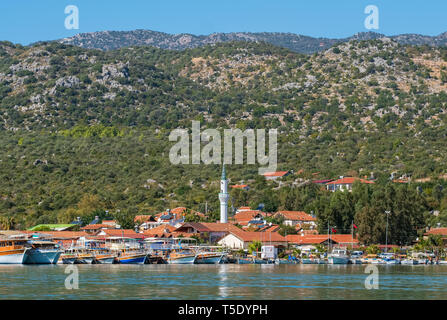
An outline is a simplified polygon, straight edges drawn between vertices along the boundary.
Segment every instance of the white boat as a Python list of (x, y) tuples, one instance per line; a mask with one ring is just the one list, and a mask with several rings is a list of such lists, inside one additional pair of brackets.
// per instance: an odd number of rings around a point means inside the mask
[(29, 249), (26, 239), (20, 239), (9, 237), (11, 238), (6, 238), (0, 239), (0, 264), (22, 264), (25, 258), (26, 253)]
[(399, 264), (402, 262), (400, 260), (396, 259), (387, 259), (386, 261), (385, 259), (385, 263), (388, 265), (392, 265)]
[(350, 258), (349, 261), (351, 264), (362, 264), (362, 260), (359, 258)]
[(327, 264), (328, 263), (327, 260), (320, 258), (319, 259), (315, 259), (317, 260), (317, 264)]
[(380, 259), (372, 259), (371, 262), (371, 264), (386, 264), (386, 262), (384, 260)]
[(226, 256), (226, 253), (220, 252), (199, 252), (196, 256), (195, 262), (193, 263), (200, 264), (220, 264), (225, 256)]
[(193, 251), (184, 249), (182, 250), (175, 250), (171, 252), (168, 259), (168, 263), (171, 264), (194, 264), (194, 263), (196, 259), (196, 255)]
[(430, 260), (426, 259), (419, 259), (417, 260), (418, 264), (424, 265), (428, 264), (428, 261)]
[(62, 253), (62, 251), (56, 243), (51, 241), (30, 241), (31, 247), (26, 253), (23, 263), (26, 264), (56, 264), (58, 261)]
[(349, 262), (349, 257), (347, 254), (347, 253), (346, 249), (334, 248), (331, 254), (328, 255), (328, 260), (329, 264), (348, 264)]
[(404, 265), (417, 265), (418, 263), (418, 261), (413, 259), (403, 259), (402, 261), (401, 259), (401, 264)]
[(439, 259), (438, 264), (447, 265), (447, 261), (445, 260), (440, 260)]
[(301, 264), (318, 264), (318, 263), (315, 259), (311, 258), (302, 258), (301, 260)]

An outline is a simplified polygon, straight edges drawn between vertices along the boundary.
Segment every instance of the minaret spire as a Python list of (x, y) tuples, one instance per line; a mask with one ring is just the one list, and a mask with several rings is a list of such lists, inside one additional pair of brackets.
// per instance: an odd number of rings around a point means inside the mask
[(219, 193), (220, 207), (220, 222), (223, 223), (227, 223), (228, 221), (228, 202), (229, 198), (228, 189), (228, 181), (226, 177), (226, 173), (225, 164), (223, 164), (221, 179), (221, 192)]
[(226, 173), (225, 164), (223, 164), (222, 175), (221, 180), (226, 180)]

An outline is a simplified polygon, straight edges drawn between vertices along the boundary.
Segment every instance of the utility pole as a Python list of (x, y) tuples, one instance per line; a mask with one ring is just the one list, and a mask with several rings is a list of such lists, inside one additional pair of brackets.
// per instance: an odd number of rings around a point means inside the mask
[(388, 219), (390, 212), (391, 211), (385, 211), (385, 212), (387, 216), (386, 232), (386, 246), (385, 251), (387, 254), (388, 246), (387, 248), (388, 240)]

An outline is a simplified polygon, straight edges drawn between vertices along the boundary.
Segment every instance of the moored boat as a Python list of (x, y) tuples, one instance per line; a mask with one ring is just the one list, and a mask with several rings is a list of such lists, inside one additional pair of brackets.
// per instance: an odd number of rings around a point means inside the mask
[(144, 264), (148, 255), (148, 254), (144, 252), (132, 251), (124, 251), (120, 253), (118, 253), (118, 256), (114, 259), (113, 263), (122, 264)]
[(168, 261), (169, 264), (194, 264), (194, 263), (196, 259), (196, 253), (190, 250), (182, 249), (175, 249), (169, 254)]
[(401, 259), (401, 264), (404, 265), (417, 265), (418, 263), (418, 261), (414, 259), (403, 259), (402, 261)]
[(254, 264), (254, 262), (253, 258), (237, 258), (237, 264)]
[(92, 264), (113, 264), (116, 259), (116, 255), (109, 253), (100, 253), (94, 255), (94, 260), (93, 258)]
[(8, 238), (4, 238), (0, 240), (0, 264), (22, 264), (25, 258), (26, 252), (30, 249), (27, 245), (27, 239)]
[(278, 258), (274, 260), (275, 264), (297, 264), (297, 260), (287, 259), (282, 259)]
[(358, 258), (350, 258), (349, 261), (350, 264), (362, 264), (362, 260)]
[(318, 261), (316, 259), (310, 258), (302, 258), (301, 261), (302, 264), (318, 264)]
[(60, 259), (60, 261), (61, 259), (63, 264), (91, 264), (94, 259), (94, 256), (92, 252), (84, 248), (74, 247), (73, 247), (66, 250), (65, 253), (61, 254)]
[(386, 263), (383, 259), (377, 258), (376, 259), (372, 259), (370, 263), (373, 264), (386, 264)]
[(196, 254), (196, 258), (194, 263), (199, 264), (218, 264), (222, 263), (222, 261), (226, 254), (222, 252), (204, 252)]
[(26, 252), (25, 257), (23, 263), (26, 264), (56, 264), (58, 261), (62, 253), (62, 251), (56, 243), (52, 241), (29, 241), (31, 248)]
[(334, 248), (331, 254), (328, 255), (328, 260), (329, 264), (348, 264), (349, 262), (349, 257), (347, 254), (347, 253), (346, 249)]

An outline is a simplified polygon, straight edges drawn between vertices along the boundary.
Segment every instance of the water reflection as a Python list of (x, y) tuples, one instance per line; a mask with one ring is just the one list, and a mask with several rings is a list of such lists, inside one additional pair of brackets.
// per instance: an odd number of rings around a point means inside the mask
[(219, 291), (218, 289), (219, 294), (219, 298), (225, 299), (226, 298), (229, 296), (229, 287), (227, 287), (228, 276), (227, 275), (227, 270), (226, 265), (218, 265), (218, 272), (220, 284), (219, 282)]
[(368, 274), (364, 274), (365, 266), (299, 265), (134, 265), (79, 265), (79, 290), (66, 290), (64, 283), (66, 277), (65, 266), (0, 266), (0, 299), (7, 299), (344, 299), (447, 299), (447, 266), (378, 266), (380, 281), (379, 290), (365, 290), (364, 282)]

